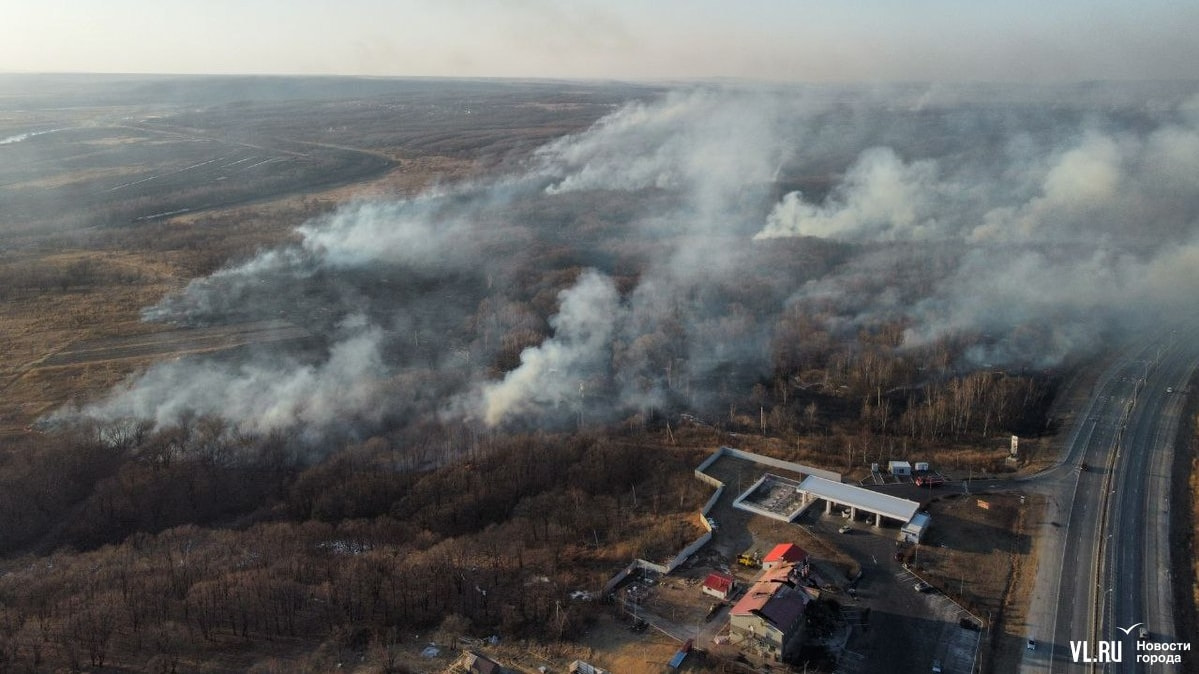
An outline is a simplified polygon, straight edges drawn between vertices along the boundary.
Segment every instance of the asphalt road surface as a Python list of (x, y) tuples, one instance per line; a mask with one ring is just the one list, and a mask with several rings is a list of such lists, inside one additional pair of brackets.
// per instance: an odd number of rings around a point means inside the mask
[[(1028, 486), (1048, 495), (1037, 574), (1025, 638), (1035, 641), (1034, 649), (1025, 649), (1021, 672), (1137, 671), (1135, 664), (1136, 629), (1126, 635), (1116, 629), (1146, 623), (1156, 641), (1170, 641), (1177, 637), (1172, 617), (1167, 514), (1171, 465), (1186, 383), (1199, 361), (1196, 347), (1170, 333), (1120, 354), (1097, 382), (1085, 411), (1076, 418), (1059, 466), (1026, 481)], [(1088, 642), (1088, 656), (1097, 657), (1097, 640), (1117, 640), (1123, 642), (1123, 664), (1078, 663), (1070, 642)]]
[(1139, 623), (1146, 627), (1152, 640), (1161, 642), (1188, 641), (1178, 634), (1173, 619), (1169, 534), (1170, 481), (1178, 428), (1184, 406), (1184, 388), (1199, 359), (1191, 345), (1170, 335), (1146, 372), (1143, 386), (1132, 409), (1114, 460), (1102, 564), (1099, 639), (1119, 639), (1125, 643), (1122, 663), (1109, 665), (1104, 671), (1132, 672), (1141, 670), (1135, 663), (1137, 630), (1123, 631)]

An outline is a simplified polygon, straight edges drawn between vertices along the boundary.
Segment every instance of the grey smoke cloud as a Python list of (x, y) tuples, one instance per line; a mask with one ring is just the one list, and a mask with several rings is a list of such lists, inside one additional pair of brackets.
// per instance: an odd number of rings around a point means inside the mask
[[(859, 326), (876, 319), (906, 320), (905, 348), (917, 348), (956, 334), (984, 333), (990, 339), (967, 354), (975, 365), (1054, 365), (1071, 353), (1099, 347), (1104, 340), (1184, 311), (1199, 282), (1191, 263), (1199, 252), (1199, 186), (1194, 169), (1199, 161), (1199, 132), (1189, 99), (1163, 123), (1147, 129), (1105, 127), (1087, 119), (1037, 148), (1014, 128), (1004, 155), (986, 158), (996, 165), (952, 164), (934, 159), (905, 160), (889, 148), (870, 148), (861, 153), (826, 201), (818, 204), (798, 192), (788, 193), (774, 206), (757, 238), (817, 236), (869, 244), (900, 241), (911, 244), (871, 249), (835, 274), (810, 284), (792, 296), (792, 303), (836, 305), (833, 321)], [(914, 269), (928, 290), (917, 296), (902, 296), (895, 289), (908, 285), (900, 279)]]
[(1138, 197), (1123, 175), (1125, 159), (1115, 139), (1105, 135), (1088, 134), (1074, 146), (1057, 154), (1042, 178), (1039, 193), (1028, 201), (1015, 206), (999, 205), (983, 215), (981, 223), (968, 232), (969, 237), (978, 240), (1035, 240), (1058, 239), (1097, 229), (1094, 225), (1104, 225), (1105, 214), (1119, 208), (1117, 199)]
[[(997, 102), (971, 108), (971, 93), (956, 92), (950, 106), (944, 86), (934, 92), (699, 88), (621, 107), (584, 132), (561, 138), (536, 151), (518, 172), (402, 200), (354, 203), (297, 228), (298, 243), (269, 250), (200, 280), (145, 311), (146, 319), (201, 324), (283, 317), (311, 330), (313, 342), (278, 353), (251, 353), (240, 359), (192, 359), (158, 365), (79, 413), (95, 418), (143, 417), (168, 425), (190, 413), (221, 415), (247, 431), (396, 422), (430, 415), (489, 424), (572, 420), (582, 406), (594, 420), (664, 406), (709, 407), (769, 376), (775, 324), (786, 311), (805, 311), (845, 338), (882, 320), (906, 324), (903, 348), (918, 349), (959, 333), (987, 335), (966, 357), (973, 365), (1051, 365), (1078, 349), (1093, 348), (1115, 329), (1133, 329), (1185, 304), (1199, 286), (1199, 99), (1160, 105), (1149, 113), (1122, 102), (1110, 116), (1102, 108), (1062, 113), (1038, 102), (995, 111)], [(545, 270), (547, 249), (574, 284), (547, 296), (554, 305), (540, 317), (514, 289), (522, 277)], [(543, 330), (550, 330), (505, 373), (488, 368), (507, 332)], [(817, 247), (810, 237), (843, 243)]]
[(852, 241), (931, 240), (947, 237), (987, 242), (1061, 241), (1112, 237), (1162, 243), (1188, 238), (1199, 212), (1199, 194), (1193, 176), (1199, 157), (1199, 128), (1188, 102), (1178, 108), (1176, 118), (1145, 133), (1116, 128), (1091, 128), (1085, 121), (1038, 148), (1013, 128), (1004, 155), (981, 157), (971, 164), (952, 164), (933, 158), (905, 159), (891, 147), (872, 147), (861, 152), (828, 198), (819, 203), (799, 191), (789, 192), (773, 207), (757, 238), (814, 236)]

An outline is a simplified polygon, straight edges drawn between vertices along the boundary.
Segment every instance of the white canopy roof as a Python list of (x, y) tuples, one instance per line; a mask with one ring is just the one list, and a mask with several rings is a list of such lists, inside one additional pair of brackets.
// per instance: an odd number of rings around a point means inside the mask
[(885, 517), (905, 522), (909, 522), (919, 509), (919, 503), (870, 490), (809, 475), (800, 485), (800, 489), (816, 497), (869, 512), (880, 514)]

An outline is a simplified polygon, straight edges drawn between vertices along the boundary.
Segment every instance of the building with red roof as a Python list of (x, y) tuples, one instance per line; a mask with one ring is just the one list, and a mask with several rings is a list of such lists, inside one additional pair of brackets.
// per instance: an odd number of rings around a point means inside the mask
[(726, 600), (734, 593), (735, 583), (735, 578), (728, 574), (720, 572), (711, 572), (704, 581), (702, 588), (704, 593), (718, 598), (722, 600)]
[(798, 546), (792, 543), (782, 543), (777, 545), (762, 559), (763, 569), (769, 569), (782, 563), (794, 565), (802, 565), (806, 563), (808, 557), (808, 553)]

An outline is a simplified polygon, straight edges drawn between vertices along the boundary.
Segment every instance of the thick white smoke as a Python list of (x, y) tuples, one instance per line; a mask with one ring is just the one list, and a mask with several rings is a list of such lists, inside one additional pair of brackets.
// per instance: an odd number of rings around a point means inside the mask
[(1108, 136), (1089, 133), (1076, 145), (1056, 155), (1042, 178), (1039, 194), (1026, 202), (1014, 206), (998, 205), (982, 216), (982, 222), (968, 232), (968, 236), (976, 240), (997, 241), (1036, 241), (1057, 240), (1101, 233), (1107, 228), (1114, 230), (1119, 227), (1110, 215), (1128, 212), (1130, 204), (1120, 204), (1119, 199), (1141, 199), (1134, 186), (1127, 185), (1122, 175), (1124, 158), (1115, 140)]
[(387, 370), (380, 353), (381, 329), (363, 324), (361, 317), (345, 327), (351, 334), (331, 347), (326, 360), (314, 365), (285, 360), (277, 363), (253, 361), (235, 365), (201, 361), (183, 361), (158, 364), (130, 384), (114, 392), (107, 400), (83, 409), (84, 416), (101, 419), (133, 418), (151, 420), (158, 426), (172, 426), (193, 415), (210, 415), (232, 421), (240, 432), (263, 433), (297, 427), (320, 428), (351, 422), (370, 423), (378, 421), (386, 411), (379, 395), (386, 381)]
[[(621, 413), (675, 401), (686, 406), (742, 377), (752, 383), (770, 374), (771, 329), (781, 311), (801, 307), (845, 335), (882, 318), (907, 324), (906, 344), (915, 348), (958, 333), (983, 333), (989, 338), (969, 356), (980, 364), (1049, 364), (1096, 341), (1111, 325), (1142, 326), (1159, 312), (1183, 308), (1199, 287), (1199, 99), (1147, 113), (1132, 108), (1136, 123), (1095, 111), (1063, 114), (1026, 105), (1010, 113), (960, 103), (938, 109), (946, 88), (930, 98), (908, 92), (913, 105), (829, 90), (696, 89), (622, 107), (581, 133), (562, 138), (537, 151), (521, 173), (403, 200), (352, 204), (298, 228), (299, 240), (202, 279), (146, 311), (146, 318), (196, 324), (283, 317), (308, 327), (318, 344), (294, 352), (233, 362), (201, 360), (160, 364), (83, 413), (98, 418), (137, 416), (168, 424), (190, 413), (222, 415), (247, 431), (380, 420), (398, 409), (456, 414), (494, 425), (521, 419), (570, 418), (584, 405)], [(539, 336), (548, 315), (552, 334), (524, 349), (506, 374), (488, 370), (498, 346), (514, 325)], [(572, 279), (580, 268), (594, 268), (561, 293), (562, 282), (528, 285), (530, 297), (518, 297), (504, 285), (547, 271)], [(801, 236), (849, 242), (849, 246), (791, 247)]]
[(905, 163), (889, 148), (873, 148), (864, 152), (849, 171), (842, 184), (828, 202), (818, 205), (807, 201), (800, 192), (789, 192), (769, 215), (764, 229), (755, 236), (760, 239), (788, 236), (812, 236), (826, 238), (853, 239), (866, 238), (883, 240), (932, 238), (941, 233), (937, 231), (937, 203), (943, 200), (948, 188), (938, 182), (936, 164), (928, 160)]
[(481, 392), (481, 410), (484, 423), (494, 426), (507, 418), (571, 403), (571, 408), (577, 410), (586, 392), (585, 388), (588, 378), (607, 372), (612, 335), (622, 310), (619, 296), (611, 279), (593, 270), (583, 274), (575, 285), (560, 293), (560, 310), (550, 321), (555, 335), (538, 346), (525, 349), (521, 354), (519, 367), (506, 374), (501, 381), (485, 384)]
[(486, 189), (468, 193), (472, 202), (464, 208), (454, 208), (446, 204), (448, 193), (431, 193), (400, 202), (359, 202), (342, 208), (331, 215), (298, 228), (304, 250), (321, 260), (322, 264), (336, 268), (361, 268), (383, 263), (435, 271), (470, 264), (480, 253), (476, 246), (481, 220), (494, 195)]
[(982, 157), (979, 162), (949, 166), (935, 158), (903, 158), (889, 146), (863, 150), (830, 196), (820, 203), (808, 199), (800, 192), (789, 192), (774, 206), (757, 238), (813, 236), (851, 241), (925, 240), (955, 238), (993, 243), (1094, 241), (1103, 238), (1161, 243), (1190, 238), (1199, 210), (1199, 189), (1193, 176), (1199, 164), (1199, 124), (1182, 108), (1177, 118), (1143, 134), (1117, 129), (1079, 128), (1046, 147), (1027, 147), (1029, 141), (1013, 129), (1008, 153)]
[(5, 137), (0, 139), (0, 145), (7, 145), (21, 142), (33, 137), (65, 130), (65, 128), (47, 129), (46, 130), (25, 132)]
[(702, 191), (715, 191), (721, 199), (749, 184), (761, 185), (773, 180), (780, 163), (794, 147), (781, 139), (784, 100), (772, 92), (744, 90), (732, 95), (727, 91), (700, 89), (671, 93), (655, 103), (633, 103), (604, 118), (585, 134), (567, 137), (551, 143), (536, 153), (550, 175), (558, 176), (545, 190), (551, 194), (597, 189), (635, 191), (648, 188), (683, 189), (703, 199)]
[[(1199, 126), (1188, 112), (1194, 98), (1165, 123), (1147, 130), (1100, 129), (1089, 121), (1046, 146), (1034, 147), (1014, 129), (1008, 153), (987, 158), (995, 165), (955, 164), (929, 159), (904, 160), (888, 147), (863, 151), (824, 203), (814, 203), (796, 191), (785, 195), (772, 210), (757, 238), (815, 236), (867, 243), (903, 241), (926, 242), (919, 247), (880, 248), (794, 294), (792, 302), (836, 304), (838, 319), (858, 325), (879, 317), (907, 321), (907, 346), (922, 346), (951, 335), (981, 333), (991, 338), (969, 355), (976, 364), (1053, 365), (1072, 352), (1098, 347), (1112, 330), (1130, 330), (1188, 310), (1189, 298), (1199, 286), (1199, 273), (1186, 264), (1199, 256)], [(897, 300), (894, 288), (904, 286), (905, 269), (921, 270), (926, 292)], [(956, 242), (950, 255), (930, 242)]]

